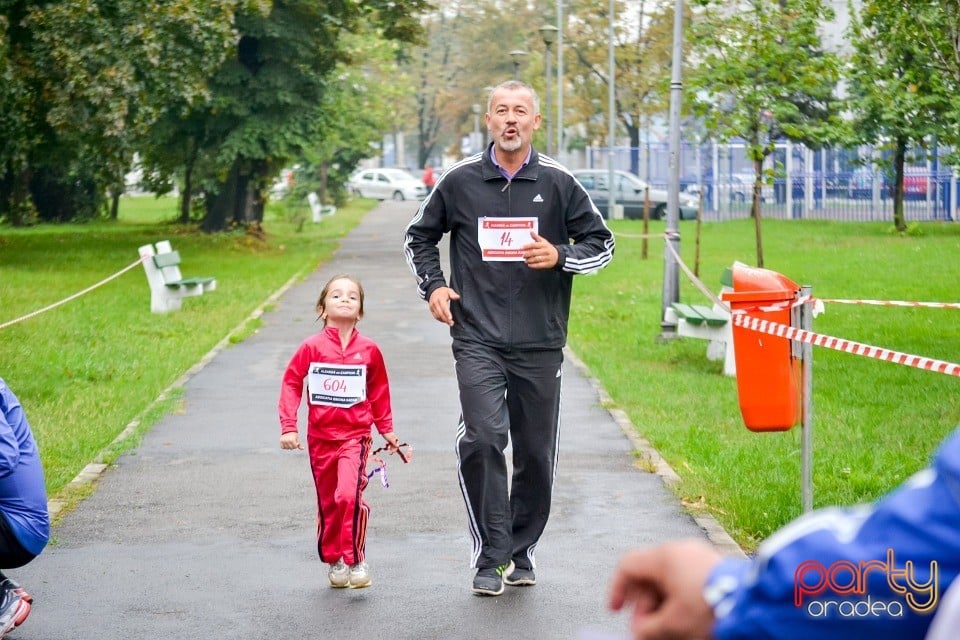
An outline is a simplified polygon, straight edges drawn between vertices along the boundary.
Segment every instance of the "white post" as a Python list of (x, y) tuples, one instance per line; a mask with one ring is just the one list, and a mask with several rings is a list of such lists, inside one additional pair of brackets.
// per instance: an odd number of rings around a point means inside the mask
[[(812, 480), (813, 450), (812, 431), (813, 425), (812, 380), (813, 365), (812, 360), (813, 351), (812, 344), (805, 342), (801, 346), (802, 360), (801, 364), (802, 378), (801, 400), (802, 404), (801, 443), (801, 486), (802, 508), (805, 513), (811, 511), (813, 507), (813, 484)], [(800, 310), (801, 320), (801, 328), (806, 331), (812, 331), (813, 307), (811, 300), (812, 292), (812, 287), (804, 284), (801, 288), (801, 295), (805, 300)]]

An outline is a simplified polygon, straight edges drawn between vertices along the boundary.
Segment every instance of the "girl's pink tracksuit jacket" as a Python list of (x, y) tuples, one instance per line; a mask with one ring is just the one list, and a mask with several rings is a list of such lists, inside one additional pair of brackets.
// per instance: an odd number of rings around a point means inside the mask
[(322, 365), (350, 367), (365, 366), (367, 396), (349, 407), (315, 403), (315, 394), (308, 394), (309, 409), (306, 440), (317, 493), (318, 507), (318, 551), (322, 562), (333, 563), (342, 558), (348, 566), (363, 561), (369, 506), (363, 501), (363, 493), (368, 481), (366, 468), (368, 456), (372, 446), (371, 427), (375, 427), (380, 434), (392, 433), (393, 425), (388, 378), (383, 356), (378, 346), (355, 329), (345, 349), (341, 345), (340, 333), (335, 327), (325, 327), (322, 331), (305, 340), (292, 357), (283, 376), (279, 407), (281, 433), (297, 432), (297, 417), (305, 383), (311, 371)]

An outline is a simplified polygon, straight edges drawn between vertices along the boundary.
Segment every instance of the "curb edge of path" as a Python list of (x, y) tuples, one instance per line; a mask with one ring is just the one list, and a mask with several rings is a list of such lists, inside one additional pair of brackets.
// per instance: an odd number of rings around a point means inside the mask
[[(68, 483), (59, 491), (68, 495), (72, 494), (71, 489), (94, 483), (100, 478), (109, 466), (104, 460), (107, 451), (133, 435), (140, 426), (142, 417), (160, 403), (168, 399), (173, 391), (183, 388), (190, 379), (198, 373), (224, 349), (230, 344), (231, 338), (249, 323), (263, 315), (267, 307), (275, 302), (313, 268), (306, 268), (297, 272), (285, 283), (265, 300), (237, 325), (195, 364), (165, 389), (151, 402), (106, 446)], [(48, 511), (52, 523), (56, 517), (67, 506), (69, 500), (55, 499), (48, 499)]]
[[(654, 469), (652, 472), (659, 476), (665, 485), (672, 490), (680, 483), (681, 478), (651, 444), (640, 433), (624, 411), (614, 407), (614, 402), (598, 379), (594, 376), (588, 367), (568, 346), (564, 348), (565, 355), (574, 364), (593, 387), (598, 394), (602, 408), (609, 413), (636, 450), (641, 453)], [(708, 539), (721, 553), (741, 557), (747, 557), (743, 550), (715, 518), (708, 513), (698, 513), (687, 510), (698, 526), (704, 530)]]

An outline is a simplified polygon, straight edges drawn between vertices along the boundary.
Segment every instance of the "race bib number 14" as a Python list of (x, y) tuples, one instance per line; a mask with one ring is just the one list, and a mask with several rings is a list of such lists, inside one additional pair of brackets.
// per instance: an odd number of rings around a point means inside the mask
[(521, 247), (532, 242), (531, 232), (538, 232), (538, 217), (484, 217), (478, 219), (478, 239), (484, 261), (523, 261), (523, 257)]
[(308, 395), (310, 404), (348, 408), (366, 399), (366, 365), (350, 365), (319, 363), (311, 363), (308, 375)]

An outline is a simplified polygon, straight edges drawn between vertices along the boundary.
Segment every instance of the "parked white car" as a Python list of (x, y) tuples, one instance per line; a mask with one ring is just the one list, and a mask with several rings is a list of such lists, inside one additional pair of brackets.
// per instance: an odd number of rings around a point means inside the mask
[(347, 183), (348, 190), (355, 195), (383, 200), (384, 199), (403, 200), (424, 198), (427, 194), (426, 186), (422, 181), (405, 170), (396, 168), (378, 168), (360, 170), (352, 175)]

